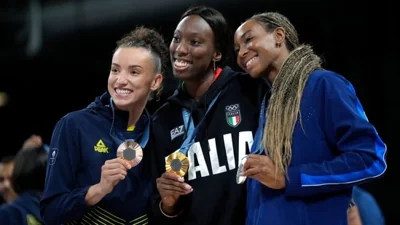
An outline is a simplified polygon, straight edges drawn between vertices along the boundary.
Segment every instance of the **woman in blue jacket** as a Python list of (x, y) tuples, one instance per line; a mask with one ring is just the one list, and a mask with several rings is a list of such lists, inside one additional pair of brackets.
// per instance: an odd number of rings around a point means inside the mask
[(148, 224), (148, 201), (154, 189), (154, 182), (150, 174), (148, 142), (150, 117), (145, 109), (146, 104), (153, 93), (159, 90), (162, 80), (162, 73), (167, 60), (167, 53), (168, 49), (161, 35), (155, 31), (144, 27), (138, 27), (118, 41), (111, 62), (108, 83), (108, 91), (84, 109), (69, 113), (59, 120), (55, 128), (52, 137), (50, 147), (46, 183), (41, 203), (41, 215), (46, 224)]
[(385, 171), (387, 166), (385, 161), (386, 147), (374, 127), (368, 120), (351, 83), (339, 74), (321, 68), (321, 61), (310, 46), (300, 44), (296, 30), (286, 17), (278, 13), (262, 13), (253, 16), (242, 24), (236, 31), (234, 39), (238, 65), (253, 77), (261, 77), (272, 86), (270, 97), (266, 96), (262, 104), (259, 128), (250, 153), (244, 163), (242, 177), (249, 177), (248, 183), (247, 224), (313, 225), (317, 224), (332, 225), (348, 224), (346, 212), (350, 202), (354, 185), (380, 177)]

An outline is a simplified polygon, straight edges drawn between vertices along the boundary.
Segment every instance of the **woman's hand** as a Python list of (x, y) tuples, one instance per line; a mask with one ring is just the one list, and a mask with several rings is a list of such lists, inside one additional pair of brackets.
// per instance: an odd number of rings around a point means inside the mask
[(257, 180), (261, 183), (273, 189), (281, 189), (285, 188), (285, 175), (280, 173), (276, 173), (276, 169), (275, 165), (269, 157), (264, 155), (249, 154), (247, 160), (244, 165), (242, 175)]
[(162, 202), (162, 210), (168, 214), (172, 214), (175, 213), (174, 207), (178, 200), (181, 195), (186, 195), (192, 192), (193, 190), (191, 186), (184, 182), (184, 178), (177, 175), (169, 172), (164, 172), (161, 177), (156, 180), (158, 190), (161, 196)]

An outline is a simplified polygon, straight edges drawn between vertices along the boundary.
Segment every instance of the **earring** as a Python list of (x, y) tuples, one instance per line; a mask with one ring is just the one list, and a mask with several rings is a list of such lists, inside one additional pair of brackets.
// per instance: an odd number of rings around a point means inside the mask
[(213, 70), (215, 74), (216, 68), (216, 62), (217, 61), (213, 60)]
[(277, 49), (278, 48), (281, 46), (281, 45), (282, 44), (278, 42), (275, 44)]

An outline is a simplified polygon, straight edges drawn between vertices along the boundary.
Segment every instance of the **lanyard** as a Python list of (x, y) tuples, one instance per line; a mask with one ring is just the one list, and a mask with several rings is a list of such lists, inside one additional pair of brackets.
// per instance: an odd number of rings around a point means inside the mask
[(254, 154), (260, 154), (264, 151), (264, 147), (262, 143), (262, 138), (264, 130), (266, 119), (266, 114), (265, 116), (266, 110), (266, 98), (267, 94), (265, 94), (262, 101), (259, 117), (258, 126), (252, 146), (250, 152)]
[(221, 93), (220, 91), (215, 98), (214, 96), (214, 98), (207, 109), (207, 110), (204, 116), (200, 122), (198, 123), (196, 127), (194, 127), (193, 121), (190, 117), (190, 111), (184, 108), (182, 108), (182, 114), (185, 126), (186, 124), (187, 126), (187, 136), (182, 145), (179, 151), (184, 154), (187, 155), (187, 153), (189, 149), (194, 142), (196, 135), (205, 119), (207, 115), (219, 97)]
[(110, 98), (110, 105), (112, 112), (112, 116), (113, 118), (111, 127), (110, 131), (110, 135), (118, 144), (119, 146), (122, 142), (127, 141), (131, 141), (138, 142), (139, 146), (143, 148), (147, 145), (149, 139), (150, 121), (150, 116), (149, 116), (147, 111), (145, 111), (148, 121), (146, 122), (145, 129), (141, 134), (139, 134), (137, 139), (141, 139), (137, 141), (134, 139), (126, 139), (120, 136), (123, 136), (115, 131), (114, 123), (115, 121), (115, 110), (113, 104), (112, 98)]

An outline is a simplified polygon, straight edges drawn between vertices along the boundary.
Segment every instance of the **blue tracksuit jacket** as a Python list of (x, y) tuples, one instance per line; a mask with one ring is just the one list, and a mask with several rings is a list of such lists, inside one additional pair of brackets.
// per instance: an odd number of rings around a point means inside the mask
[(352, 85), (343, 77), (333, 72), (324, 70), (316, 70), (310, 76), (303, 93), (300, 109), (301, 123), (299, 119), (295, 126), (292, 145), (292, 160), (287, 172), (288, 177), (285, 189), (279, 190), (273, 190), (253, 179), (248, 179), (247, 225), (347, 225), (346, 211), (352, 196), (352, 189), (354, 185), (376, 178), (384, 174), (387, 166), (385, 160), (386, 146), (379, 136), (375, 128), (368, 120)]
[[(100, 181), (101, 169), (106, 160), (116, 158), (116, 151), (119, 145), (110, 134), (112, 123), (112, 110), (110, 106), (110, 95), (106, 93), (84, 109), (67, 114), (57, 124), (54, 130), (50, 146), (45, 188), (41, 201), (41, 215), (46, 224), (56, 225), (63, 224), (117, 224), (121, 225), (128, 224), (148, 224), (147, 216), (149, 199), (154, 189), (154, 182), (150, 179), (149, 158), (149, 152), (144, 149), (144, 155), (141, 163), (129, 170), (125, 179), (119, 182), (111, 193), (107, 195), (95, 206), (88, 207), (85, 202), (85, 196), (90, 186), (96, 184)], [(144, 113), (133, 132), (127, 131), (126, 125), (128, 117), (126, 113), (117, 111), (114, 124), (116, 132), (127, 138), (135, 138), (144, 128), (144, 123), (149, 119)]]

